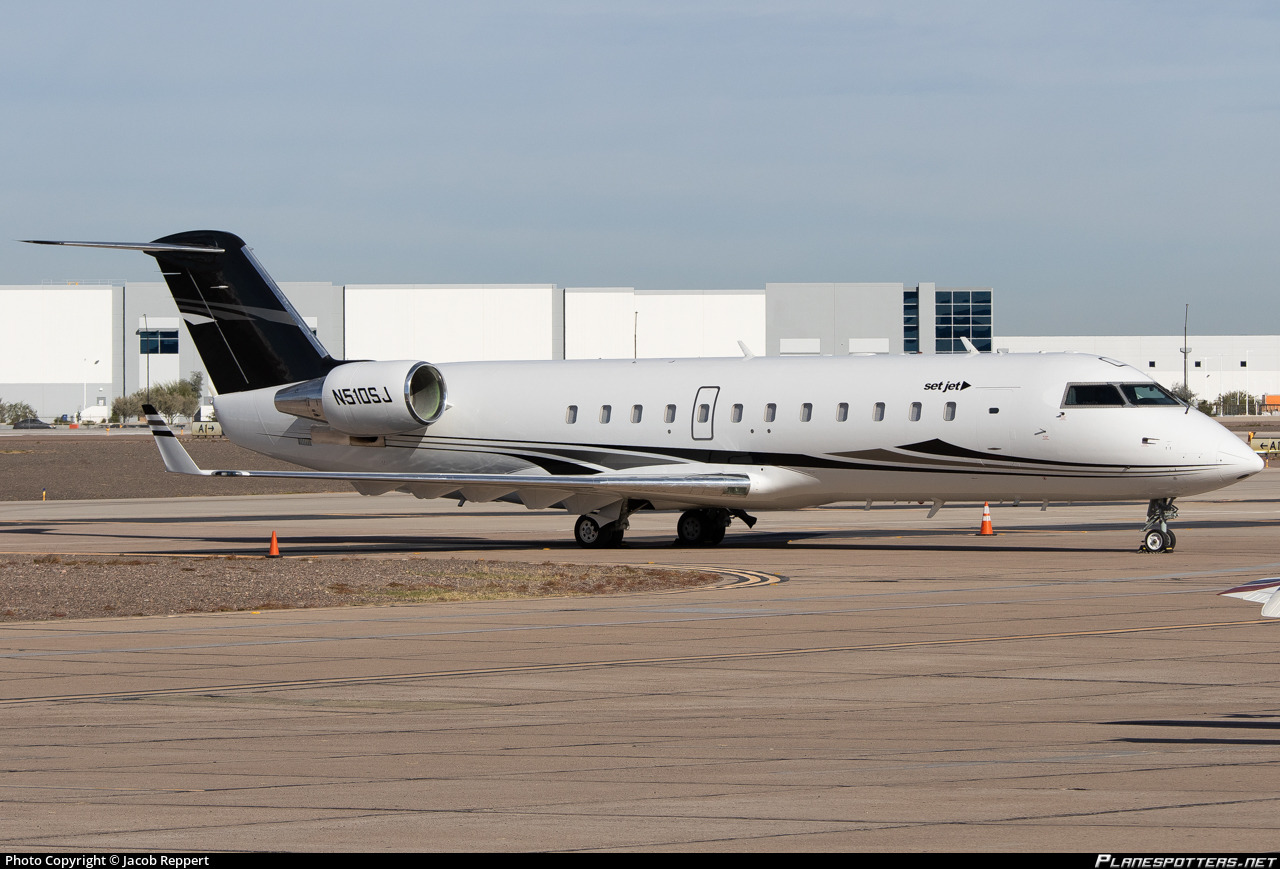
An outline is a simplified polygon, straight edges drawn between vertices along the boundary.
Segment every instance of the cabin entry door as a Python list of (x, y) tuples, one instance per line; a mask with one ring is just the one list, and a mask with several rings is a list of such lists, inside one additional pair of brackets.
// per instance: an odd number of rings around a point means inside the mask
[(692, 439), (697, 440), (711, 440), (714, 435), (713, 428), (716, 402), (718, 397), (719, 386), (705, 386), (698, 389), (695, 399), (692, 414)]

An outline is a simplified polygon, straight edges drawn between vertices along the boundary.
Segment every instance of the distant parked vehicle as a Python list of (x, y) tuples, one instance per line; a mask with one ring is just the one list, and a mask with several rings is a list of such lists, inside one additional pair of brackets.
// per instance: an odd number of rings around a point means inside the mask
[(13, 429), (50, 429), (53, 427), (39, 419), (30, 418), (19, 421), (13, 425)]

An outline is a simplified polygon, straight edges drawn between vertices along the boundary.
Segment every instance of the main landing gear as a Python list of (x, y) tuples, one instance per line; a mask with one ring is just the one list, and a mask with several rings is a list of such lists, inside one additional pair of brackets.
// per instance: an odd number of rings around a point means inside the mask
[(584, 515), (579, 517), (574, 526), (575, 539), (578, 544), (586, 548), (609, 548), (621, 545), (625, 530), (625, 520), (606, 523), (603, 527), (591, 516)]
[[(700, 508), (684, 511), (677, 523), (677, 544), (687, 546), (715, 546), (723, 540), (732, 518), (737, 518), (749, 527), (753, 527), (757, 520), (743, 511), (720, 508)], [(587, 548), (607, 548), (621, 545), (624, 533), (629, 524), (626, 517), (630, 515), (631, 510), (624, 510), (621, 518), (616, 521), (601, 524), (597, 517), (589, 515), (580, 516), (575, 523), (574, 532), (576, 543)]]
[(1149, 504), (1146, 524), (1143, 531), (1143, 538), (1138, 552), (1172, 552), (1176, 546), (1176, 535), (1168, 527), (1168, 522), (1177, 517), (1178, 511), (1170, 497), (1163, 499), (1152, 499)]
[(689, 509), (683, 513), (677, 523), (677, 532), (678, 542), (682, 545), (713, 546), (719, 544), (723, 539), (730, 521), (730, 512), (724, 508)]

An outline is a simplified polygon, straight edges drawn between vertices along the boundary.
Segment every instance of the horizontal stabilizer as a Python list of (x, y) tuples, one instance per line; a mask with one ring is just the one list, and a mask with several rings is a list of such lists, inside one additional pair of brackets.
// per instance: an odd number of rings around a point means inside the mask
[(137, 243), (46, 240), (21, 240), (25, 243), (125, 250), (135, 250), (151, 253), (203, 253), (207, 254), (224, 253), (225, 249), (211, 245), (187, 244), (167, 244), (155, 242)]

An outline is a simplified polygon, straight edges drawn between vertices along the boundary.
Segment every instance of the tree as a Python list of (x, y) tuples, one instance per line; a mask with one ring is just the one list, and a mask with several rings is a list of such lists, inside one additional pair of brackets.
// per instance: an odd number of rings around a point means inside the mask
[(1191, 405), (1195, 405), (1197, 396), (1186, 383), (1179, 383), (1174, 385), (1170, 391), (1176, 397)]
[(1221, 414), (1225, 416), (1232, 415), (1245, 415), (1252, 409), (1256, 409), (1260, 403), (1259, 399), (1243, 391), (1233, 391), (1219, 395), (1217, 401)]
[[(203, 373), (196, 371), (187, 378), (168, 382), (152, 384), (150, 388), (150, 402), (170, 425), (179, 415), (191, 419), (199, 406), (203, 382)], [(147, 389), (141, 389), (129, 395), (116, 398), (112, 404), (112, 414), (121, 421), (133, 417), (141, 418), (143, 414), (142, 406), (147, 400)]]
[(190, 419), (198, 410), (202, 387), (203, 375), (199, 372), (193, 372), (188, 378), (152, 385), (151, 390), (151, 402), (170, 424), (179, 416)]
[(145, 391), (139, 391), (131, 395), (118, 397), (112, 401), (112, 418), (118, 422), (123, 422), (128, 419), (140, 417), (142, 413), (142, 396)]
[(3, 421), (12, 424), (16, 424), (20, 420), (32, 418), (36, 418), (36, 411), (31, 405), (25, 402), (16, 402), (3, 405)]

